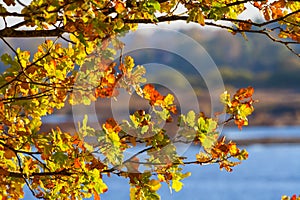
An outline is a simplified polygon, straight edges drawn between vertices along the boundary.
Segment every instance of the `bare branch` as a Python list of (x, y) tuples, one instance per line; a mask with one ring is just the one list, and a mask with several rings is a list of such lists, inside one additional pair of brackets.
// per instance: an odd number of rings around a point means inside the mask
[(0, 30), (0, 37), (3, 38), (11, 37), (12, 38), (24, 38), (41, 37), (54, 37), (61, 36), (65, 31), (61, 29), (63, 28), (58, 29), (46, 30), (16, 30), (10, 27), (11, 28), (7, 28)]
[[(237, 19), (225, 18), (220, 19), (223, 21), (236, 22), (240, 22), (253, 25), (254, 26), (258, 27), (262, 27), (273, 23), (278, 23), (276, 22), (281, 21), (285, 19), (290, 16), (291, 16), (300, 12), (300, 10), (297, 10), (281, 17), (268, 21), (262, 22), (263, 23), (258, 23), (250, 21)], [(299, 26), (298, 24), (297, 26)]]
[[(29, 177), (38, 176), (70, 176), (75, 174), (79, 174), (79, 172), (73, 172), (75, 173), (69, 172), (68, 172), (65, 170), (61, 171), (55, 172), (35, 172), (31, 174), (29, 174)], [(23, 176), (27, 176), (28, 175), (18, 172), (11, 172), (7, 171), (4, 173), (7, 173), (7, 176), (12, 177), (19, 178), (23, 178)]]

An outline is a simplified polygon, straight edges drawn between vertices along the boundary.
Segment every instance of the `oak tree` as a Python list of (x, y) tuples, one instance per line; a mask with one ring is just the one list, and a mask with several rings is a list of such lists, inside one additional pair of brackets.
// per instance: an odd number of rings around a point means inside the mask
[[(293, 0), (261, 1), (237, 0), (205, 0), (201, 1), (183, 0), (115, 0), (111, 1), (103, 0), (32, 0), (25, 3), (18, 0), (4, 0), (0, 5), (0, 14), (3, 24), (0, 31), (0, 39), (12, 52), (1, 55), (1, 61), (7, 67), (0, 77), (0, 199), (21, 199), (24, 195), (23, 187), (27, 186), (34, 196), (41, 199), (78, 199), (92, 197), (100, 200), (100, 194), (106, 192), (109, 187), (103, 180), (103, 176), (120, 176), (128, 179), (130, 186), (130, 199), (159, 199), (158, 190), (163, 182), (177, 192), (183, 187), (182, 180), (191, 174), (182, 172), (183, 166), (190, 164), (200, 165), (217, 163), (223, 169), (231, 171), (233, 167), (248, 157), (247, 151), (239, 149), (235, 143), (219, 137), (218, 126), (232, 121), (240, 128), (249, 123), (247, 117), (254, 111), (252, 95), (254, 91), (253, 87), (242, 88), (232, 95), (225, 91), (220, 97), (225, 109), (216, 115), (226, 114), (226, 121), (221, 121), (216, 117), (211, 118), (202, 113), (191, 111), (187, 113), (177, 113), (173, 94), (161, 94), (154, 85), (147, 83), (144, 76), (146, 72), (144, 67), (136, 64), (130, 55), (122, 56), (124, 44), (119, 40), (120, 36), (137, 29), (139, 24), (156, 24), (161, 22), (182, 21), (226, 29), (233, 34), (241, 33), (245, 38), (247, 33), (262, 34), (273, 41), (283, 44), (291, 51), (299, 56), (294, 45), (300, 43), (300, 2)], [(68, 104), (73, 105), (89, 105), (93, 102), (106, 98), (118, 98), (118, 90), (125, 90), (129, 93), (135, 93), (150, 103), (151, 111), (139, 109), (129, 116), (129, 120), (117, 121), (113, 118), (108, 118), (98, 131), (89, 125), (89, 119), (86, 115), (75, 132), (64, 132), (58, 127), (53, 127), (52, 131), (46, 132), (40, 131), (43, 116), (49, 115)], [(36, 38), (38, 36), (46, 39), (36, 47), (36, 51), (14, 48), (9, 42), (8, 38)], [(183, 157), (178, 154), (175, 144), (192, 143), (201, 147), (201, 151), (192, 158)], [(263, 14), (264, 21), (259, 21), (239, 17), (251, 5)], [(170, 122), (178, 114), (178, 132), (175, 138), (160, 125)], [(127, 159), (124, 155), (128, 149), (139, 149)], [(96, 143), (85, 142), (87, 137), (91, 137)], [(120, 52), (119, 60), (115, 60), (114, 56), (115, 52)], [(147, 154), (143, 161), (139, 159), (140, 154)]]

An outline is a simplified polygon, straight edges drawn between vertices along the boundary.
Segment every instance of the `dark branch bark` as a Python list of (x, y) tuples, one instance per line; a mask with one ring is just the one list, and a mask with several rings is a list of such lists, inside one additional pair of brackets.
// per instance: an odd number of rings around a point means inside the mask
[(23, 17), (28, 16), (28, 15), (15, 12), (3, 12), (5, 13), (0, 13), (0, 16), (3, 17), (10, 17), (8, 16), (15, 17)]
[[(188, 16), (182, 16), (174, 15), (172, 16), (162, 16), (157, 18), (157, 22), (168, 22), (173, 21), (184, 20), (184, 21), (188, 19)], [(143, 24), (150, 23), (154, 23), (156, 22), (150, 19), (124, 19), (124, 22), (127, 23), (145, 23)]]
[[(74, 173), (69, 172), (65, 171), (60, 171), (58, 172), (48, 172), (34, 173), (30, 174), (29, 177), (36, 176), (70, 176), (74, 174), (78, 174), (78, 172)], [(11, 172), (7, 171), (3, 173), (6, 173), (4, 174), (10, 177), (21, 178), (26, 177), (27, 175), (23, 173), (19, 172)]]
[(290, 13), (284, 16), (280, 17), (279, 18), (264, 22), (260, 23), (251, 22), (246, 20), (235, 19), (223, 18), (222, 21), (236, 22), (240, 22), (253, 25), (254, 26), (258, 27), (262, 27), (270, 24), (275, 23), (279, 21), (281, 21), (292, 15), (296, 14), (300, 12), (300, 10), (296, 10), (296, 11)]
[(6, 28), (1, 30), (0, 31), (0, 37), (5, 38), (10, 37), (19, 38), (23, 38), (42, 37), (56, 37), (61, 35), (65, 32), (63, 29), (63, 28), (58, 29), (46, 30), (15, 30), (11, 28)]
[(19, 150), (15, 149), (8, 145), (2, 142), (0, 142), (0, 144), (9, 149), (15, 152), (16, 153), (21, 153), (31, 155), (38, 154), (42, 154), (39, 152), (29, 152), (21, 150)]

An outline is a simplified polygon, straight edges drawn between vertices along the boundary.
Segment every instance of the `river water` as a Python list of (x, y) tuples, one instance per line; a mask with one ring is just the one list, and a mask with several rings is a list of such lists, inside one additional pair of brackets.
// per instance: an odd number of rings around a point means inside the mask
[[(300, 194), (300, 145), (290, 144), (277, 144), (275, 145), (253, 145), (245, 147), (249, 153), (249, 159), (241, 163), (243, 164), (234, 167), (233, 172), (220, 171), (218, 165), (200, 166), (186, 166), (184, 171), (189, 171), (193, 174), (182, 182), (185, 184), (180, 192), (171, 192), (166, 184), (163, 184), (159, 192), (162, 200), (180, 200), (184, 199), (195, 200), (273, 200), (280, 199), (282, 195)], [(284, 127), (280, 128), (268, 127), (257, 127), (245, 129), (241, 132), (234, 129), (225, 129), (222, 133), (233, 138), (255, 138), (287, 136), (288, 137), (300, 137), (300, 127)], [(110, 189), (105, 194), (101, 195), (101, 200), (129, 199), (129, 191), (128, 180), (113, 176), (110, 178), (103, 178)], [(191, 147), (186, 153), (186, 155), (195, 155), (198, 149)], [(25, 199), (32, 199), (27, 189)]]

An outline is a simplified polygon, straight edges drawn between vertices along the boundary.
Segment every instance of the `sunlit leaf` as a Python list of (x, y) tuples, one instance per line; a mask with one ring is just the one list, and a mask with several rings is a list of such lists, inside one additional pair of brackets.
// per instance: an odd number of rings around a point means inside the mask
[(173, 189), (177, 192), (178, 192), (182, 189), (183, 185), (183, 183), (177, 180), (172, 180), (172, 189)]

